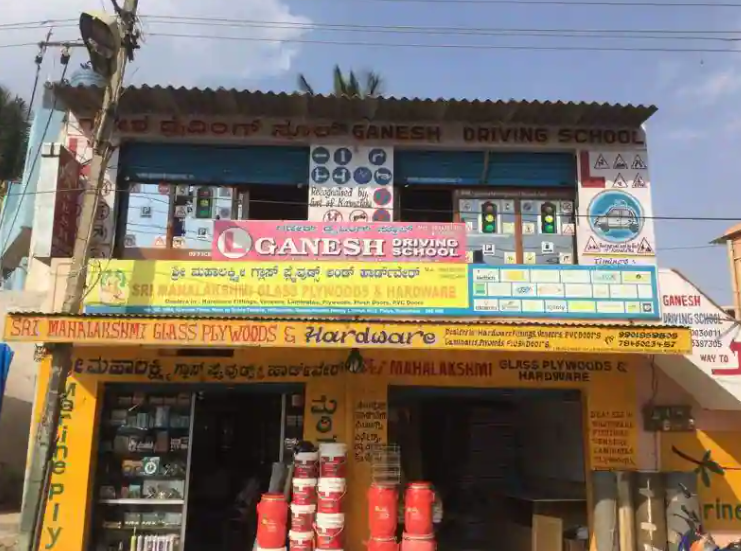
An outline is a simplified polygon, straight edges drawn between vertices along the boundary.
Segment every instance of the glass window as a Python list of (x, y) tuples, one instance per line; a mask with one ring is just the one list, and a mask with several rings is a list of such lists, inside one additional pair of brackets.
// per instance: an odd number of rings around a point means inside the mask
[(458, 217), (467, 227), (469, 262), (497, 265), (502, 264), (575, 264), (574, 248), (575, 240), (574, 199), (563, 193), (550, 195), (546, 192), (517, 190), (509, 194), (505, 191), (475, 190), (460, 190), (457, 197)]
[(123, 237), (118, 243), (122, 258), (135, 258), (172, 259), (209, 256), (214, 238), (214, 223), (218, 220), (242, 219), (305, 220), (308, 210), (308, 189), (304, 186), (227, 186), (197, 185), (178, 183), (135, 183), (130, 185), (127, 193), (122, 194), (123, 200), (121, 205)]

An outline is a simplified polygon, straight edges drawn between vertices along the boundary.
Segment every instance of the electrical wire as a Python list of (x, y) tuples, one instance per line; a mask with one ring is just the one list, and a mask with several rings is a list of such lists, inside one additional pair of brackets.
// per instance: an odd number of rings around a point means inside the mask
[[(692, 221), (697, 222), (732, 222), (741, 223), (741, 216), (733, 217), (701, 216), (692, 216), (656, 215), (644, 216), (637, 217), (642, 220)], [(108, 193), (130, 194), (137, 197), (150, 196), (148, 200), (154, 202), (160, 202), (168, 205), (170, 200), (162, 198), (160, 193), (148, 192), (131, 192), (127, 189), (108, 190)], [(279, 200), (250, 199), (250, 203), (272, 205), (306, 206), (308, 202)], [(406, 208), (401, 208), (404, 212), (450, 214), (458, 214), (462, 212), (456, 209)], [(24, 195), (34, 195), (54, 193), (81, 193), (81, 189), (73, 190), (53, 190), (28, 192)], [(577, 218), (590, 218), (587, 214), (573, 213), (568, 215)], [(363, 210), (386, 209), (383, 207), (364, 207)], [(108, 170), (116, 170), (115, 166), (108, 166)], [(23, 192), (9, 196), (23, 195)]]
[(342, 46), (407, 48), (462, 50), (543, 51), (597, 51), (606, 52), (685, 53), (731, 53), (740, 54), (741, 50), (728, 48), (686, 48), (654, 47), (604, 47), (587, 45), (579, 46), (545, 46), (521, 45), (469, 44), (443, 44), (371, 42), (281, 38), (243, 37), (216, 35), (203, 35), (151, 32), (147, 36), (197, 40), (210, 40), (281, 43), (308, 44)]

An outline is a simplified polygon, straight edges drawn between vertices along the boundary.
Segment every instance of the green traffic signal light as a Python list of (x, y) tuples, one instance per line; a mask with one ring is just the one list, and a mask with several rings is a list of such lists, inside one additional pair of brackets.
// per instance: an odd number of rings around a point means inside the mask
[(546, 234), (556, 234), (556, 218), (555, 214), (556, 210), (554, 204), (547, 202), (541, 204), (541, 233)]
[(487, 202), (482, 204), (481, 210), (482, 214), (482, 233), (496, 233), (496, 207), (492, 202)]

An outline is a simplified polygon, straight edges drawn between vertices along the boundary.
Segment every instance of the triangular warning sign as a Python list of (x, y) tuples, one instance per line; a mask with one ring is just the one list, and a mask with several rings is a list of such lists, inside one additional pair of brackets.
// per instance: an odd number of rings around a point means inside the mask
[(594, 165), (594, 169), (601, 170), (610, 168), (610, 166), (603, 155), (599, 154), (597, 159)]
[(622, 174), (618, 173), (618, 174), (615, 179), (612, 186), (614, 188), (626, 188), (629, 186), (628, 185)]
[(640, 173), (637, 173), (632, 183), (632, 187), (635, 188), (646, 188), (647, 186), (645, 180), (641, 177)]
[(645, 170), (648, 168), (646, 164), (643, 160), (640, 155), (636, 154), (634, 159), (631, 165), (631, 168), (637, 170)]
[(624, 159), (623, 159), (622, 155), (618, 154), (613, 164), (613, 169), (622, 170), (624, 170), (628, 168), (628, 166)]
[(595, 253), (599, 253), (600, 249), (597, 243), (594, 238), (590, 236), (584, 249), (584, 253), (592, 254)]
[(646, 238), (643, 238), (638, 248), (638, 253), (643, 254), (652, 254), (655, 252)]

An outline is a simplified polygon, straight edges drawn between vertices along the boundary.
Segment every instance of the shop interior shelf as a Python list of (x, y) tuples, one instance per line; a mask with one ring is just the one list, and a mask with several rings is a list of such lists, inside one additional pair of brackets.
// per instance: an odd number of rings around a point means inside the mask
[(122, 498), (120, 499), (100, 499), (98, 503), (110, 505), (138, 505), (147, 506), (151, 505), (156, 506), (181, 506), (185, 503), (183, 499), (145, 499), (147, 498), (135, 499)]

